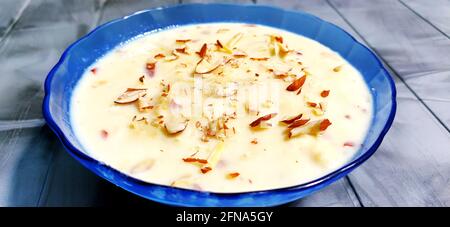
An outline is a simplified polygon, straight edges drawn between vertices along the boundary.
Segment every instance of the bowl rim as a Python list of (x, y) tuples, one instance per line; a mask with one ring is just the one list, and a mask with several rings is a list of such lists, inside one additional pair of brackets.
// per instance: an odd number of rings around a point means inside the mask
[[(334, 24), (302, 10), (291, 10), (269, 5), (259, 4), (209, 3), (184, 3), (182, 4), (162, 6), (138, 11), (123, 17), (121, 17), (99, 25), (91, 31), (71, 44), (65, 49), (57, 63), (53, 67), (48, 74), (44, 83), (44, 97), (42, 107), (43, 116), (50, 128), (61, 142), (66, 151), (92, 172), (116, 185), (115, 180), (109, 179), (94, 171), (92, 166), (87, 165), (102, 166), (108, 168), (114, 175), (118, 175), (130, 183), (145, 187), (157, 187), (200, 195), (224, 197), (233, 196), (240, 196), (260, 194), (266, 194), (290, 191), (305, 191), (321, 185), (325, 186), (335, 181), (348, 173), (363, 163), (375, 153), (393, 123), (397, 108), (396, 97), (397, 92), (393, 78), (374, 52), (357, 40), (345, 30)], [(70, 141), (62, 131), (60, 127), (54, 120), (50, 110), (51, 83), (56, 72), (67, 57), (77, 44), (89, 38), (99, 30), (117, 22), (122, 21), (134, 16), (147, 13), (151, 13), (172, 8), (187, 7), (195, 7), (198, 6), (229, 6), (251, 8), (257, 8), (269, 10), (275, 10), (284, 13), (289, 13), (300, 14), (303, 16), (308, 16), (320, 21), (325, 24), (341, 31), (351, 39), (355, 43), (352, 45), (358, 45), (366, 50), (376, 61), (381, 72), (383, 72), (388, 81), (391, 92), (391, 110), (384, 126), (377, 138), (373, 143), (362, 155), (348, 163), (329, 173), (313, 180), (304, 183), (286, 187), (251, 191), (237, 192), (221, 192), (201, 191), (190, 189), (176, 187), (143, 181), (126, 174), (93, 158), (76, 148)], [(170, 204), (187, 205), (182, 202), (166, 202), (151, 198), (153, 200)], [(148, 199), (147, 197), (130, 189), (120, 186), (121, 188)], [(287, 29), (279, 28), (288, 31)]]

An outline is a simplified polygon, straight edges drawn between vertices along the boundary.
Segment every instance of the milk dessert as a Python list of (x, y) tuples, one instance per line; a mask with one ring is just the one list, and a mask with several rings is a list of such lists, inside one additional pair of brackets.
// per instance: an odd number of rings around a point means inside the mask
[(314, 40), (285, 31), (260, 25), (232, 23), (213, 23), (177, 27), (142, 35), (112, 50), (87, 69), (75, 89), (71, 102), (71, 115), (76, 134), (88, 155), (126, 174), (147, 182), (211, 192), (241, 192), (263, 190), (293, 186), (313, 180), (333, 171), (346, 163), (355, 155), (364, 139), (372, 118), (372, 97), (360, 73), (338, 54)]

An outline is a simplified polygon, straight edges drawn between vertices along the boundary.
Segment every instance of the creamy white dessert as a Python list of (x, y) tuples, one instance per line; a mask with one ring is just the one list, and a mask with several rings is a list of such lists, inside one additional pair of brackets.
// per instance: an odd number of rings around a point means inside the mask
[(316, 41), (285, 31), (258, 25), (227, 23), (213, 23), (178, 27), (142, 35), (116, 48), (93, 64), (84, 74), (76, 88), (71, 102), (71, 115), (76, 134), (89, 155), (124, 173), (147, 182), (213, 192), (238, 192), (271, 189), (296, 185), (316, 179), (342, 166), (354, 156), (364, 139), (372, 117), (372, 100), (371, 95), (360, 73), (339, 55)]

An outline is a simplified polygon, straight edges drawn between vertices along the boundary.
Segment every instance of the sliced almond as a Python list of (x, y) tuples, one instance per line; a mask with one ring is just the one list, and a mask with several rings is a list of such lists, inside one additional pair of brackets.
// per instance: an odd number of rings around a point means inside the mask
[(184, 48), (176, 48), (175, 51), (179, 53), (186, 54), (190, 54), (186, 51), (187, 47), (182, 47)]
[(197, 64), (195, 69), (195, 73), (200, 74), (204, 74), (209, 73), (213, 71), (223, 64), (223, 60), (219, 59), (215, 60), (216, 61), (211, 62), (204, 58), (202, 58)]
[(303, 114), (299, 114), (299, 115), (283, 120), (281, 122), (286, 124), (290, 124), (299, 119), (302, 119), (300, 118), (304, 115)]
[(321, 121), (319, 127), (319, 129), (320, 131), (324, 131), (332, 124), (330, 120), (329, 119), (325, 119)]
[(188, 121), (186, 120), (179, 120), (175, 119), (175, 120), (166, 121), (164, 125), (165, 128), (168, 133), (173, 135), (176, 134), (177, 134), (185, 130), (188, 124)]
[(153, 57), (156, 59), (164, 58), (166, 56), (164, 54), (160, 53), (157, 54)]
[(171, 55), (166, 56), (164, 59), (164, 60), (169, 62), (172, 61), (177, 60), (179, 57), (179, 55), (178, 55), (176, 50), (174, 50)]
[(219, 141), (212, 151), (207, 160), (208, 163), (204, 165), (204, 168), (209, 168), (211, 169), (215, 167), (219, 161), (221, 156), (225, 149), (225, 145), (223, 141)]
[(308, 123), (310, 119), (299, 119), (291, 123), (288, 127), (290, 129), (296, 128), (304, 125)]
[(152, 106), (150, 102), (148, 102), (148, 100), (141, 96), (141, 97), (138, 98), (138, 108), (140, 112), (144, 112), (145, 111), (153, 108), (153, 104)]
[(204, 159), (189, 157), (187, 158), (183, 158), (183, 161), (186, 162), (196, 162), (202, 164), (206, 164), (209, 162), (205, 159)]
[(305, 135), (309, 135), (316, 136), (318, 135), (327, 129), (331, 124), (331, 122), (327, 119), (323, 119), (325, 120), (320, 120), (310, 121), (302, 126), (300, 127), (296, 127), (289, 130), (288, 137), (290, 138), (296, 136)]
[(179, 43), (186, 43), (191, 41), (191, 39), (177, 39), (176, 42)]
[(227, 175), (227, 179), (233, 179), (239, 176), (241, 174), (238, 172), (231, 172), (233, 173), (228, 173)]
[(330, 90), (324, 90), (319, 94), (322, 95), (320, 96), (324, 98), (328, 96), (330, 92)]
[(118, 104), (126, 104), (131, 103), (137, 101), (142, 94), (146, 92), (147, 89), (132, 88), (128, 88), (124, 93), (117, 98), (114, 102)]
[(238, 50), (234, 50), (232, 54), (234, 57), (238, 58), (247, 57), (247, 54), (243, 51)]
[(261, 117), (257, 119), (251, 123), (250, 124), (249, 126), (251, 127), (255, 127), (260, 125), (261, 123), (262, 122), (267, 121), (271, 119), (277, 115), (277, 113), (271, 113), (273, 114), (269, 114)]
[(199, 51), (200, 52), (196, 52), (202, 59), (206, 56), (207, 52), (207, 45), (208, 44), (204, 43)]
[(288, 133), (288, 137), (290, 138), (302, 135), (306, 135), (310, 134), (314, 135), (318, 132), (318, 128), (317, 126), (319, 122), (320, 121), (309, 121), (309, 122), (305, 124), (300, 127), (296, 127), (289, 130)]
[(306, 75), (303, 76), (293, 81), (286, 89), (286, 90), (291, 91), (296, 91), (301, 88), (304, 84), (306, 79)]

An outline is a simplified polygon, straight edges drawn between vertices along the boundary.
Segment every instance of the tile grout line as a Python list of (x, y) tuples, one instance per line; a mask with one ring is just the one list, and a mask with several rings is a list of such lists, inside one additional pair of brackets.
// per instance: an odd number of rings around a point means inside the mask
[(325, 0), (350, 27), (355, 33), (361, 37), (361, 38), (365, 43), (382, 61), (392, 72), (405, 86), (430, 113), (447, 132), (450, 133), (450, 130), (448, 126), (438, 117), (415, 91), (411, 88), (404, 78), (402, 78), (396, 70), (386, 61), (384, 59), (373, 46), (368, 43), (367, 41), (356, 29), (343, 15), (330, 1), (331, 0)]
[(414, 13), (414, 14), (420, 18), (443, 35), (448, 39), (450, 39), (450, 36), (440, 29), (419, 13), (413, 9), (407, 4), (401, 0), (398, 0), (402, 5)]
[(351, 181), (351, 180), (347, 174), (345, 177), (345, 178), (347, 181), (357, 200), (359, 207), (365, 207), (365, 206), (362, 201), (359, 195), (356, 190), (356, 189)]
[(12, 22), (6, 29), (4, 33), (0, 39), (0, 48), (3, 42), (4, 42), (16, 25), (22, 16), (24, 12), (29, 5), (31, 1), (32, 0), (27, 0), (19, 10), (15, 17), (14, 18)]

